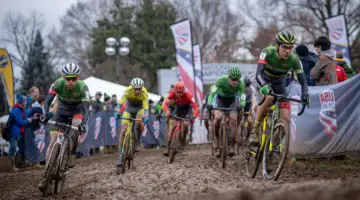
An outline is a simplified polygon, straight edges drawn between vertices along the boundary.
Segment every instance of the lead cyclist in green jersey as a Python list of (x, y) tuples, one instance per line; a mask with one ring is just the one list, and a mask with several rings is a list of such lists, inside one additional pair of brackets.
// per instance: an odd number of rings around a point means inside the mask
[[(229, 156), (233, 156), (235, 153), (234, 146), (237, 141), (234, 141), (238, 138), (236, 136), (238, 121), (238, 112), (235, 110), (245, 106), (246, 101), (245, 100), (245, 87), (244, 83), (240, 80), (241, 76), (240, 69), (234, 67), (229, 70), (228, 76), (224, 76), (220, 78), (216, 81), (215, 85), (212, 89), (207, 102), (209, 111), (214, 107), (229, 108), (236, 109), (230, 112), (230, 125), (229, 146), (230, 144), (229, 152)], [(218, 110), (214, 110), (213, 113), (214, 114), (212, 126), (213, 133), (215, 137), (213, 142), (216, 152), (216, 156), (220, 156), (218, 149), (218, 134), (220, 127), (221, 118), (224, 113)]]
[[(261, 123), (265, 116), (266, 112), (274, 98), (271, 95), (267, 96), (271, 90), (275, 93), (287, 96), (287, 93), (285, 85), (285, 76), (289, 70), (293, 69), (296, 74), (301, 85), (302, 97), (303, 102), (309, 103), (308, 87), (305, 76), (303, 71), (301, 62), (297, 55), (293, 53), (296, 40), (295, 36), (291, 32), (283, 31), (276, 35), (276, 45), (267, 47), (261, 51), (256, 74), (256, 79), (259, 91), (261, 94), (266, 96), (264, 103), (257, 108), (256, 118), (250, 139), (250, 144), (259, 145), (259, 139), (257, 136), (257, 132)], [(280, 101), (280, 117), (290, 123), (290, 102), (282, 100), (284, 101)]]
[[(80, 70), (79, 66), (74, 63), (69, 63), (63, 66), (62, 71), (63, 76), (55, 81), (52, 85), (45, 99), (44, 110), (45, 122), (51, 118), (53, 114), (49, 111), (49, 107), (56, 95), (58, 100), (58, 104), (56, 112), (53, 120), (60, 123), (67, 124), (71, 124), (74, 126), (78, 126), (79, 129), (79, 133), (86, 133), (86, 127), (85, 125), (88, 119), (89, 115), (89, 104), (90, 106), (89, 97), (90, 97), (87, 85), (81, 80), (79, 80)], [(69, 136), (71, 136), (70, 145), (73, 148), (70, 150), (71, 155), (69, 156), (68, 167), (72, 168), (75, 164), (75, 155), (77, 146), (78, 138), (78, 133), (73, 133)], [(62, 130), (55, 127), (50, 128), (50, 133), (51, 139), (46, 154), (46, 162), (48, 165), (49, 158), (51, 153), (52, 147), (56, 140), (58, 135)], [(45, 177), (39, 184), (38, 186), (41, 191), (45, 187)]]

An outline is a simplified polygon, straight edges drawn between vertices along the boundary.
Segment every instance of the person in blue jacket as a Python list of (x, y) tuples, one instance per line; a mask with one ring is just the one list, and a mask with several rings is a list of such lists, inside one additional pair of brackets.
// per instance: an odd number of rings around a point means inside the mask
[(29, 124), (32, 120), (32, 118), (30, 118), (26, 119), (26, 114), (25, 109), (27, 101), (25, 96), (21, 94), (17, 94), (16, 97), (17, 102), (12, 108), (9, 117), (11, 121), (11, 137), (9, 143), (10, 143), (9, 152), (9, 157), (13, 171), (18, 171), (18, 170), (15, 165), (15, 156), (17, 149), (17, 145), (19, 149), (18, 152), (22, 155), (24, 155), (24, 143), (25, 125)]

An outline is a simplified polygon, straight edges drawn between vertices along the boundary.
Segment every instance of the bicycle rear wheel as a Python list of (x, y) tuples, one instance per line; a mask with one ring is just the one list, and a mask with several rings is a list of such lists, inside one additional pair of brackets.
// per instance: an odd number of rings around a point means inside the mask
[(219, 142), (221, 146), (220, 149), (220, 157), (222, 168), (224, 168), (226, 167), (227, 151), (227, 142), (228, 138), (227, 138), (226, 121), (225, 116), (223, 116), (220, 126), (220, 142)]
[(47, 168), (45, 172), (45, 180), (46, 178), (44, 190), (42, 192), (42, 196), (45, 197), (47, 196), (48, 190), (51, 186), (51, 185), (53, 178), (54, 172), (60, 148), (60, 144), (59, 143), (55, 143), (53, 146), (50, 157), (49, 162), (47, 165)]
[[(246, 155), (246, 169), (248, 177), (253, 179), (256, 175), (259, 167), (259, 165), (262, 159), (263, 151), (261, 148), (261, 145), (255, 145), (257, 146), (248, 144)], [(257, 133), (259, 133), (260, 132), (258, 130)], [(261, 141), (260, 141), (260, 144), (263, 142)], [(261, 138), (263, 137), (258, 137)], [(257, 134), (259, 135), (261, 134)]]
[(281, 119), (277, 119), (275, 124), (274, 131), (271, 136), (267, 139), (264, 150), (263, 165), (263, 174), (264, 178), (271, 180), (275, 180), (276, 181), (279, 177), (281, 173), (286, 162), (287, 154), (288, 154), (290, 138), (289, 125), (285, 120)]
[(171, 138), (171, 142), (169, 158), (169, 163), (172, 163), (174, 160), (175, 155), (177, 152), (177, 148), (180, 136), (180, 130), (175, 129), (174, 133)]
[(69, 155), (69, 142), (68, 140), (64, 140), (64, 142), (61, 147), (59, 157), (58, 155), (58, 160), (56, 170), (55, 182), (54, 189), (54, 193), (57, 194), (61, 192), (62, 192), (66, 178), (66, 174), (67, 166)]

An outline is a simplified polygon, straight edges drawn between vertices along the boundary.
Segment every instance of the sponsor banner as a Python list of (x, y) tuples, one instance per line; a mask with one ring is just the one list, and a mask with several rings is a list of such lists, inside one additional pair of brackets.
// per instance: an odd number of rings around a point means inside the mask
[(203, 86), (202, 67), (202, 62), (200, 46), (199, 44), (195, 44), (197, 45), (193, 45), (194, 64), (195, 72), (196, 93), (196, 95), (198, 104), (199, 103), (201, 103), (203, 99)]
[[(358, 134), (360, 129), (360, 107), (357, 105), (360, 100), (360, 76), (358, 75), (338, 84), (326, 86), (309, 87), (309, 93), (311, 101), (310, 107), (306, 109), (302, 116), (295, 116), (302, 105), (291, 103), (291, 131), (290, 150), (293, 154), (308, 156), (323, 156), (339, 154), (360, 150), (360, 135)], [(294, 82), (288, 86), (290, 96), (301, 96), (301, 86)]]
[(348, 65), (349, 66), (351, 67), (351, 61), (349, 45), (346, 26), (345, 16), (343, 15), (339, 15), (326, 19), (325, 21), (329, 31), (329, 38), (332, 44), (332, 49), (337, 52), (342, 51), (344, 54), (344, 58)]
[(12, 107), (14, 104), (14, 85), (13, 68), (10, 56), (6, 50), (7, 49), (0, 48), (0, 77), (1, 83), (4, 87), (5, 92), (7, 101), (10, 107)]
[(194, 74), (193, 57), (191, 27), (190, 20), (186, 19), (178, 22), (170, 26), (174, 37), (176, 49), (176, 56), (180, 78), (183, 81), (186, 88), (194, 97), (196, 96), (195, 89)]

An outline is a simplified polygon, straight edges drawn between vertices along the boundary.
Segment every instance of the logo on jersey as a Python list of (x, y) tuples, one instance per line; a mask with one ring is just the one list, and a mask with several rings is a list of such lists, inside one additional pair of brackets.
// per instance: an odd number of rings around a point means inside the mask
[(337, 126), (335, 105), (336, 105), (334, 90), (324, 90), (326, 91), (322, 91), (319, 95), (321, 105), (320, 114), (319, 118), (320, 122), (323, 126), (324, 131), (327, 136), (331, 139), (333, 139), (337, 132)]
[(259, 60), (265, 60), (266, 58), (267, 53), (266, 52), (262, 52), (260, 55)]

